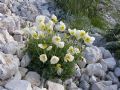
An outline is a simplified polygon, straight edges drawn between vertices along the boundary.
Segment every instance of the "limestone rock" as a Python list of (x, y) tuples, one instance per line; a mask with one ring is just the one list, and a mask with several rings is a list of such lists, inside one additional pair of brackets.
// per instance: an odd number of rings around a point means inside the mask
[(3, 80), (10, 78), (14, 75), (15, 75), (18, 70), (19, 63), (19, 59), (17, 57), (10, 54), (5, 54), (1, 52), (0, 53), (2, 56), (0, 58), (1, 63), (0, 64), (0, 79)]
[(27, 53), (23, 56), (23, 57), (21, 61), (21, 67), (25, 67), (28, 66), (31, 60)]
[(118, 68), (115, 68), (114, 72), (117, 77), (120, 77), (120, 67), (116, 67)]
[(48, 88), (48, 90), (65, 90), (63, 85), (49, 81), (47, 82)]
[(31, 81), (32, 86), (39, 86), (41, 82), (40, 81), (40, 75), (38, 73), (30, 71), (30, 73), (29, 71), (25, 77), (25, 80), (29, 81), (30, 83)]
[(93, 47), (86, 47), (85, 51), (84, 52), (84, 57), (85, 57), (88, 64), (95, 63), (102, 58), (102, 54), (100, 50), (98, 50), (100, 49), (95, 46), (91, 46)]
[(101, 82), (98, 82), (92, 85), (92, 89), (90, 90), (117, 90), (117, 85), (107, 85)]
[(119, 82), (118, 78), (115, 76), (113, 72), (108, 72), (108, 74), (106, 76), (107, 79), (112, 81), (113, 83), (118, 84)]
[(27, 68), (19, 67), (19, 71), (20, 71), (22, 77), (26, 77), (25, 76), (28, 70)]
[(83, 60), (79, 60), (78, 64), (80, 68), (84, 68), (86, 64), (87, 63), (85, 57)]
[(4, 53), (8, 54), (12, 54), (12, 55), (16, 54), (18, 43), (10, 42), (11, 43), (7, 43), (3, 45), (2, 50)]
[(112, 58), (112, 56), (110, 52), (103, 47), (100, 47), (100, 49), (102, 53), (103, 59), (110, 58)]
[(103, 59), (106, 64), (107, 64), (108, 68), (113, 69), (115, 67), (116, 63), (115, 59), (113, 58), (106, 58), (108, 59)]
[(105, 74), (104, 70), (102, 69), (102, 65), (100, 63), (96, 63), (94, 64), (89, 64), (86, 69), (87, 69), (88, 75), (91, 75), (89, 76), (93, 75), (100, 76), (104, 76)]
[(5, 86), (5, 88), (9, 89), (10, 90), (32, 90), (31, 84), (27, 81), (23, 80), (12, 80), (8, 82)]

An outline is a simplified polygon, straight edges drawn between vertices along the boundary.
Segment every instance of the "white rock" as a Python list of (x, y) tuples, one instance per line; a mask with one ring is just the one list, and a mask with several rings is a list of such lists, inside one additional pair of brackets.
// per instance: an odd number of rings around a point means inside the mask
[(31, 60), (27, 53), (23, 56), (23, 57), (21, 61), (21, 67), (25, 67), (28, 66)]
[(0, 31), (2, 35), (3, 33), (4, 38), (7, 43), (11, 42), (15, 42), (14, 38), (9, 34), (7, 30), (1, 30), (2, 31)]
[(19, 71), (20, 71), (22, 77), (24, 77), (26, 74), (28, 70), (27, 68), (19, 67)]
[(90, 90), (117, 90), (117, 85), (105, 85), (105, 84), (101, 82), (98, 82), (92, 85), (92, 89)]
[[(1, 80), (5, 80), (12, 77), (14, 75), (15, 75), (18, 70), (19, 63), (19, 59), (15, 56), (9, 54), (5, 54), (1, 52), (0, 53), (4, 59), (5, 60), (3, 64), (3, 60), (0, 64), (0, 78)], [(0, 59), (2, 59), (1, 57)]]
[(5, 44), (6, 42), (4, 38), (3, 34), (0, 33), (0, 44)]
[(28, 81), (22, 80), (12, 80), (8, 82), (5, 86), (5, 88), (9, 89), (10, 90), (32, 90), (31, 85)]
[(97, 81), (97, 79), (93, 74), (90, 79), (91, 84), (92, 83), (96, 83)]
[(87, 63), (85, 57), (84, 59), (79, 61), (78, 64), (80, 68), (84, 68), (86, 64)]
[(63, 85), (49, 81), (47, 82), (48, 88), (48, 90), (65, 90)]
[(115, 68), (114, 72), (117, 77), (120, 77), (120, 67), (116, 67), (118, 68)]
[(100, 49), (102, 53), (103, 59), (110, 58), (112, 57), (111, 53), (103, 47), (98, 48)]
[(88, 64), (95, 63), (102, 58), (102, 54), (100, 50), (98, 50), (100, 49), (95, 46), (91, 46), (93, 47), (86, 47), (85, 51), (84, 52), (84, 57), (85, 57)]
[(45, 88), (40, 88), (36, 86), (35, 87), (34, 85), (33, 90), (48, 90)]
[(41, 82), (40, 81), (40, 75), (38, 73), (30, 71), (30, 73), (29, 71), (25, 77), (25, 80), (29, 81), (32, 85), (33, 86), (39, 86)]
[(104, 76), (105, 74), (104, 70), (102, 69), (102, 65), (100, 63), (96, 63), (94, 64), (89, 64), (86, 69), (88, 73), (90, 76), (93, 75), (100, 76)]
[(115, 67), (116, 63), (115, 59), (113, 58), (106, 58), (108, 59), (103, 59), (106, 64), (107, 64), (108, 68), (113, 69)]

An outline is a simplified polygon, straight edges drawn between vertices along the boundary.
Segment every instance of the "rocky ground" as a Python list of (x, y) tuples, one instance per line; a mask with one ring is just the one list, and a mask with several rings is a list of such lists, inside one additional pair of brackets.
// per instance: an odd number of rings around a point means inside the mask
[(97, 46), (91, 46), (86, 48), (84, 52), (84, 56), (85, 58), (82, 62), (81, 60), (77, 66), (76, 64), (76, 74), (74, 77), (63, 82), (61, 80), (57, 80), (55, 81), (59, 83), (50, 82), (52, 81), (47, 81), (46, 86), (44, 89), (40, 89), (41, 81), (42, 83), (41, 78), (39, 74), (38, 73), (33, 71), (29, 71), (26, 67), (30, 62), (31, 61), (27, 53), (23, 53), (23, 49), (25, 46), (26, 38), (24, 37), (24, 33), (22, 29), (20, 28), (22, 28), (29, 24), (32, 25), (32, 22), (34, 22), (36, 16), (41, 14), (49, 17), (51, 14), (56, 13), (60, 13), (60, 10), (56, 9), (53, 2), (45, 0), (0, 0), (0, 90), (45, 90), (45, 88), (48, 88), (48, 90), (64, 90), (64, 86), (66, 86), (67, 90), (120, 90), (120, 78), (119, 80), (120, 74), (120, 60), (116, 61), (115, 59), (110, 52), (103, 47), (98, 47), (98, 42), (100, 44), (104, 43), (100, 41), (104, 38), (99, 34), (95, 34), (92, 36), (96, 36), (96, 40), (94, 44), (97, 45)]

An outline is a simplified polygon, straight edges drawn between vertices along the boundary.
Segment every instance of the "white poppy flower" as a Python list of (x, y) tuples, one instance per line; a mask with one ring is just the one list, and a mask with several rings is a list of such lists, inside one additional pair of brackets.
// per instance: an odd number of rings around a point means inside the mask
[(61, 38), (58, 36), (53, 36), (52, 41), (54, 44), (59, 44), (57, 43), (61, 42)]
[(50, 61), (51, 64), (57, 64), (59, 60), (59, 57), (55, 56), (52, 56), (51, 60)]
[(87, 44), (92, 44), (94, 42), (95, 38), (90, 36), (87, 34), (86, 34), (84, 38), (84, 42)]
[(36, 17), (36, 23), (39, 24), (40, 22), (44, 22), (45, 20), (45, 16), (41, 15), (40, 15)]
[(72, 62), (74, 60), (74, 56), (69, 53), (65, 55), (67, 56), (64, 57), (64, 61), (67, 62)]
[(63, 48), (64, 46), (64, 42), (60, 42), (56, 45), (60, 48)]
[(76, 33), (76, 29), (70, 30), (72, 29), (68, 29), (68, 32), (71, 33), (69, 34), (74, 36)]
[(72, 47), (71, 45), (67, 51), (67, 53), (75, 54), (73, 53), (75, 53), (73, 45)]
[(42, 61), (44, 64), (47, 60), (47, 55), (45, 54), (41, 54), (39, 57), (40, 61)]

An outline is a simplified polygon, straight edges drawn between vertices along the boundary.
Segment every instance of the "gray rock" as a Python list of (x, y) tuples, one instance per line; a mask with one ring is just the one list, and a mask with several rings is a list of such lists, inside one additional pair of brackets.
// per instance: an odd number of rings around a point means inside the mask
[(83, 60), (79, 60), (78, 64), (80, 68), (84, 68), (86, 64), (87, 63), (85, 57)]
[(25, 45), (24, 43), (19, 43), (18, 47), (17, 48), (16, 54), (20, 60), (21, 59), (22, 59), (24, 55), (24, 51)]
[(87, 74), (83, 73), (81, 76), (80, 81), (85, 81), (89, 82), (89, 76)]
[(33, 86), (39, 86), (41, 82), (40, 81), (40, 75), (38, 73), (30, 71), (30, 73), (29, 71), (25, 77), (25, 80), (29, 81), (32, 85)]
[(115, 76), (113, 72), (108, 72), (108, 74), (106, 76), (107, 79), (112, 81), (113, 83), (118, 84), (119, 82), (118, 78)]
[(22, 77), (26, 77), (25, 76), (28, 71), (28, 69), (27, 68), (19, 67), (19, 71), (20, 71)]
[(28, 66), (31, 60), (27, 53), (23, 56), (23, 57), (21, 61), (21, 67), (25, 67)]
[(102, 53), (103, 59), (110, 58), (112, 58), (112, 54), (107, 50), (103, 47), (100, 47), (100, 49)]
[(96, 82), (98, 83), (94, 83), (92, 86), (91, 90), (117, 90), (117, 85), (106, 85), (102, 82)]
[(102, 58), (100, 61), (100, 65), (101, 64), (104, 71), (106, 72), (108, 70), (108, 66)]
[(107, 64), (108, 68), (112, 69), (116, 66), (116, 62), (114, 58), (106, 58), (108, 59), (103, 59), (106, 64)]
[(48, 86), (48, 90), (64, 90), (64, 86), (60, 84), (49, 81), (47, 83)]
[(11, 43), (7, 43), (3, 45), (2, 50), (4, 53), (8, 54), (12, 54), (12, 55), (16, 54), (18, 43), (10, 42)]
[(6, 88), (10, 90), (32, 90), (31, 84), (27, 81), (23, 80), (12, 80), (6, 83), (8, 84), (5, 85), (5, 89)]
[(95, 63), (99, 60), (102, 59), (102, 54), (100, 50), (98, 50), (100, 49), (95, 46), (91, 46), (93, 47), (87, 47), (84, 52), (84, 57), (85, 57), (88, 64)]
[(96, 63), (94, 64), (88, 64), (88, 65), (86, 69), (88, 73), (88, 75), (92, 76), (93, 75), (104, 77), (105, 73), (103, 69), (101, 64), (100, 63)]
[(67, 80), (66, 79), (64, 83), (66, 86), (70, 86), (73, 81), (72, 79), (68, 79)]
[(21, 80), (22, 77), (20, 71), (19, 70), (15, 73), (14, 77), (10, 78), (13, 80)]
[(66, 86), (66, 89), (69, 90), (79, 90), (79, 89), (73, 81), (72, 83)]
[(80, 88), (82, 88), (84, 90), (89, 90), (90, 86), (88, 82), (87, 84), (87, 81), (81, 81), (80, 84)]
[(0, 85), (0, 90), (8, 90), (6, 89), (1, 86)]
[(120, 67), (116, 67), (114, 71), (115, 75), (118, 77), (120, 77)]

